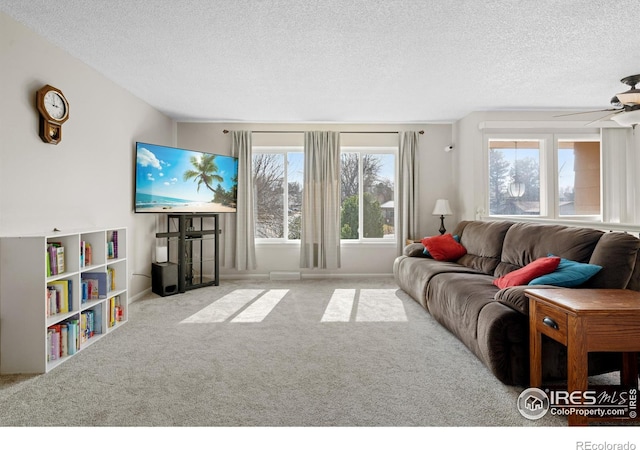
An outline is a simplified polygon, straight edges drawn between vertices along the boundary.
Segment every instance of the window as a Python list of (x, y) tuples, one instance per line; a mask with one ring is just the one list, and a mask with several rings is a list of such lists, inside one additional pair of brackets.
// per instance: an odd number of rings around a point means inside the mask
[(341, 239), (346, 240), (381, 239), (393, 239), (395, 231), (395, 167), (397, 148), (343, 148), (341, 158)]
[(596, 135), (534, 134), (527, 136), (505, 136), (495, 135), (487, 138), (488, 160), (488, 203), (490, 215), (523, 216), (601, 220), (601, 198), (602, 192), (600, 138)]
[(599, 216), (601, 212), (601, 184), (600, 141), (579, 141), (558, 139), (557, 161), (558, 169), (558, 211), (560, 216)]
[(303, 187), (303, 165), (304, 157), (301, 148), (287, 149), (261, 148), (254, 148), (253, 155), (253, 180), (255, 188), (256, 218), (255, 228), (256, 239), (291, 240), (300, 240), (301, 210)]
[(491, 215), (540, 215), (541, 207), (540, 176), (540, 151), (542, 144), (539, 140), (489, 140), (489, 210)]
[[(354, 242), (365, 240), (386, 239), (393, 240), (395, 231), (395, 209), (394, 205), (396, 148), (371, 148), (356, 147), (342, 149), (341, 162), (341, 239)], [(256, 238), (265, 242), (286, 242), (300, 239), (303, 186), (304, 154), (302, 148), (294, 147), (285, 148), (253, 147), (253, 178), (255, 189), (256, 219), (255, 230)]]

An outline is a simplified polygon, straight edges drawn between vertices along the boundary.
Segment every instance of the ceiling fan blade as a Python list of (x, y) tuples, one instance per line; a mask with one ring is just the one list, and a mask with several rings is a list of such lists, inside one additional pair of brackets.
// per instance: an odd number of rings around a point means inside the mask
[(600, 118), (594, 120), (584, 125), (586, 126), (591, 125), (591, 124), (602, 121), (611, 119), (614, 116), (619, 113), (625, 111), (623, 110), (616, 110), (616, 111), (610, 114), (608, 114)]
[(554, 118), (561, 117), (571, 116), (576, 115), (587, 114), (597, 112), (616, 111), (620, 111), (617, 109), (610, 108), (612, 109), (605, 109), (597, 110), (587, 111), (572, 113), (557, 115), (553, 116)]

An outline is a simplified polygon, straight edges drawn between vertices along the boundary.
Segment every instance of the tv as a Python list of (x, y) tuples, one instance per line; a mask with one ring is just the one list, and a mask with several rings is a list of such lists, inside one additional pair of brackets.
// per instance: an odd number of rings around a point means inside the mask
[(229, 156), (202, 152), (141, 142), (136, 142), (135, 207), (135, 213), (236, 213), (238, 162), (237, 158)]

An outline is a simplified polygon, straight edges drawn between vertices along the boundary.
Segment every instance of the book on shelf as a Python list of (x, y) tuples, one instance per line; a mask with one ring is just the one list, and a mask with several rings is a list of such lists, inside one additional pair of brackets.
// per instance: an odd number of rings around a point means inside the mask
[(85, 267), (88, 266), (92, 265), (92, 247), (90, 243), (86, 242), (85, 241), (84, 252)]
[(65, 265), (64, 246), (59, 242), (49, 242), (47, 248), (47, 276), (57, 275), (65, 272)]
[[(107, 282), (107, 272), (86, 272), (81, 274), (82, 281), (87, 283), (87, 294), (89, 300), (103, 299), (107, 298), (108, 283)], [(84, 287), (83, 290), (84, 293)]]
[(56, 248), (57, 268), (58, 272), (56, 273), (60, 274), (65, 272), (65, 264), (64, 247), (60, 246)]
[(52, 281), (47, 284), (47, 302), (49, 315), (68, 312), (73, 310), (72, 280), (60, 280)]
[(107, 251), (108, 259), (113, 259), (118, 258), (118, 232), (119, 231), (115, 230), (109, 233), (110, 240), (107, 243)]
[(81, 343), (85, 342), (96, 335), (102, 333), (101, 316), (101, 309), (90, 309), (81, 313), (80, 327), (81, 339)]
[(63, 356), (68, 356), (68, 326), (66, 323), (61, 325), (61, 352), (60, 356), (65, 357)]
[(81, 343), (79, 333), (79, 321), (76, 317), (57, 324), (52, 325), (47, 328), (47, 361), (51, 361), (75, 354), (80, 348)]
[(121, 304), (120, 296), (110, 297), (108, 306), (109, 308), (109, 320), (108, 322), (110, 328), (116, 325), (116, 323), (122, 321), (124, 318), (124, 311)]
[(116, 269), (110, 266), (107, 270), (107, 281), (108, 289), (113, 292), (116, 288)]
[(86, 241), (82, 240), (81, 239), (80, 246), (80, 266), (81, 268), (85, 267), (86, 262), (85, 259), (85, 251)]

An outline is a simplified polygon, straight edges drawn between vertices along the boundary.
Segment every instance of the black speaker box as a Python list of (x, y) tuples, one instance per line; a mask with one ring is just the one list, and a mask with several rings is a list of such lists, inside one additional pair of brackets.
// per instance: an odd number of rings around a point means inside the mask
[(178, 266), (174, 263), (166, 262), (168, 263), (152, 263), (152, 291), (156, 294), (164, 297), (178, 293)]

